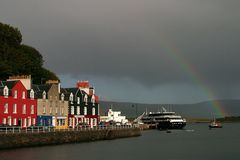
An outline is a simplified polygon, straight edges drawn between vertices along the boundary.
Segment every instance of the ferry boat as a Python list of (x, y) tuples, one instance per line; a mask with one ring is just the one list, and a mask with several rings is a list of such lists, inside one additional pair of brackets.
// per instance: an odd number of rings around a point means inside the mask
[(162, 111), (160, 112), (150, 112), (144, 116), (143, 115), (142, 119), (141, 119), (143, 123), (148, 124), (151, 126), (155, 126), (156, 128), (161, 130), (170, 129), (181, 129), (185, 127), (186, 125), (186, 119), (183, 118), (179, 115), (175, 115), (177, 114), (174, 112), (170, 112), (166, 110), (166, 109), (162, 107)]

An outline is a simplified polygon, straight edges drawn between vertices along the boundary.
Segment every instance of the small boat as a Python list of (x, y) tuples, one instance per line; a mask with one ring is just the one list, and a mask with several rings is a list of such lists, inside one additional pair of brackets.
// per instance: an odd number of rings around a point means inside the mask
[(209, 124), (209, 129), (214, 128), (222, 128), (222, 126), (220, 122), (216, 122), (216, 120), (215, 120)]
[(171, 133), (171, 131), (169, 130), (167, 130), (166, 133)]

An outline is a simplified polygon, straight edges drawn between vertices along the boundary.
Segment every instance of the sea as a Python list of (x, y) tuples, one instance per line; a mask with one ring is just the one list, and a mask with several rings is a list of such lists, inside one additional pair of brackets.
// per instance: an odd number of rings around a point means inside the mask
[(172, 130), (170, 134), (165, 131), (153, 130), (147, 130), (142, 132), (142, 136), (138, 137), (112, 140), (99, 141), (87, 143), (81, 143), (57, 145), (27, 148), (4, 150), (0, 150), (0, 160), (240, 160), (240, 123), (224, 123), (222, 129), (209, 129), (208, 124), (200, 123), (198, 124), (188, 124), (184, 130)]

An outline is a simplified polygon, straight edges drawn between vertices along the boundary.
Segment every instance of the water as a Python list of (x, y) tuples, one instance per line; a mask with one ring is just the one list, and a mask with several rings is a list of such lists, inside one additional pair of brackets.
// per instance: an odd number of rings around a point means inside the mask
[(221, 129), (215, 129), (209, 130), (206, 124), (201, 124), (187, 125), (186, 130), (173, 130), (172, 133), (167, 133), (163, 131), (154, 130), (144, 131), (142, 137), (129, 138), (96, 142), (75, 144), (66, 144), (62, 145), (27, 148), (12, 150), (6, 150), (0, 151), (0, 160), (67, 160), (65, 159), (74, 160), (123, 160), (121, 159), (130, 160), (149, 160), (153, 159), (174, 160), (227, 160), (225, 159), (234, 160), (240, 160), (240, 126), (239, 122), (234, 124), (222, 124), (225, 126)]

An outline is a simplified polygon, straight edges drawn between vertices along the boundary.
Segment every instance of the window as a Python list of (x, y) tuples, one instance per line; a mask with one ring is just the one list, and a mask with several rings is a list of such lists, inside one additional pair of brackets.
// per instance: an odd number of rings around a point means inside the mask
[(71, 114), (74, 115), (74, 106), (71, 106)]
[(45, 98), (46, 100), (46, 92), (44, 91), (42, 95), (44, 100)]
[(12, 125), (11, 122), (11, 117), (8, 117), (8, 125), (11, 126)]
[(8, 88), (9, 87), (5, 86), (3, 92), (3, 94), (5, 98), (8, 97)]
[(52, 107), (49, 107), (49, 113), (52, 114)]
[(55, 111), (56, 115), (58, 112), (58, 108), (56, 106)]
[(69, 97), (69, 101), (73, 101), (73, 94), (71, 93)]
[(31, 114), (34, 114), (34, 105), (31, 105)]
[(86, 105), (87, 104), (87, 100), (88, 98), (86, 94), (84, 97), (84, 101)]
[(61, 100), (64, 101), (64, 94), (62, 92), (61, 96)]
[(80, 97), (77, 97), (77, 104), (80, 104)]
[(22, 114), (26, 114), (26, 104), (23, 104), (22, 109)]
[(16, 114), (17, 112), (17, 104), (14, 104), (13, 107), (13, 113)]
[(23, 91), (22, 94), (22, 99), (25, 99), (26, 98), (25, 91)]
[(27, 119), (25, 118), (24, 117), (23, 126), (24, 127), (26, 127), (27, 123)]
[(87, 107), (84, 107), (84, 115), (87, 115)]
[(15, 117), (13, 120), (13, 125), (17, 125), (17, 119)]
[(46, 108), (44, 104), (43, 106), (43, 112), (45, 115), (46, 112)]
[(32, 124), (35, 125), (36, 123), (36, 122), (35, 118), (32, 118)]
[(77, 115), (80, 115), (80, 106), (77, 106)]
[(31, 89), (30, 94), (30, 98), (33, 99), (34, 99), (34, 93), (33, 89)]
[(93, 95), (91, 100), (92, 100), (93, 107), (95, 104), (95, 96)]
[(6, 124), (6, 118), (3, 118), (3, 119), (2, 123), (5, 124)]
[(16, 100), (17, 96), (17, 90), (15, 90), (14, 93), (14, 97)]
[(64, 114), (64, 107), (62, 107), (62, 114)]
[(28, 126), (31, 126), (31, 117), (28, 117)]
[(95, 115), (95, 108), (92, 108), (92, 115)]
[(5, 103), (4, 106), (4, 113), (8, 113), (8, 103)]

